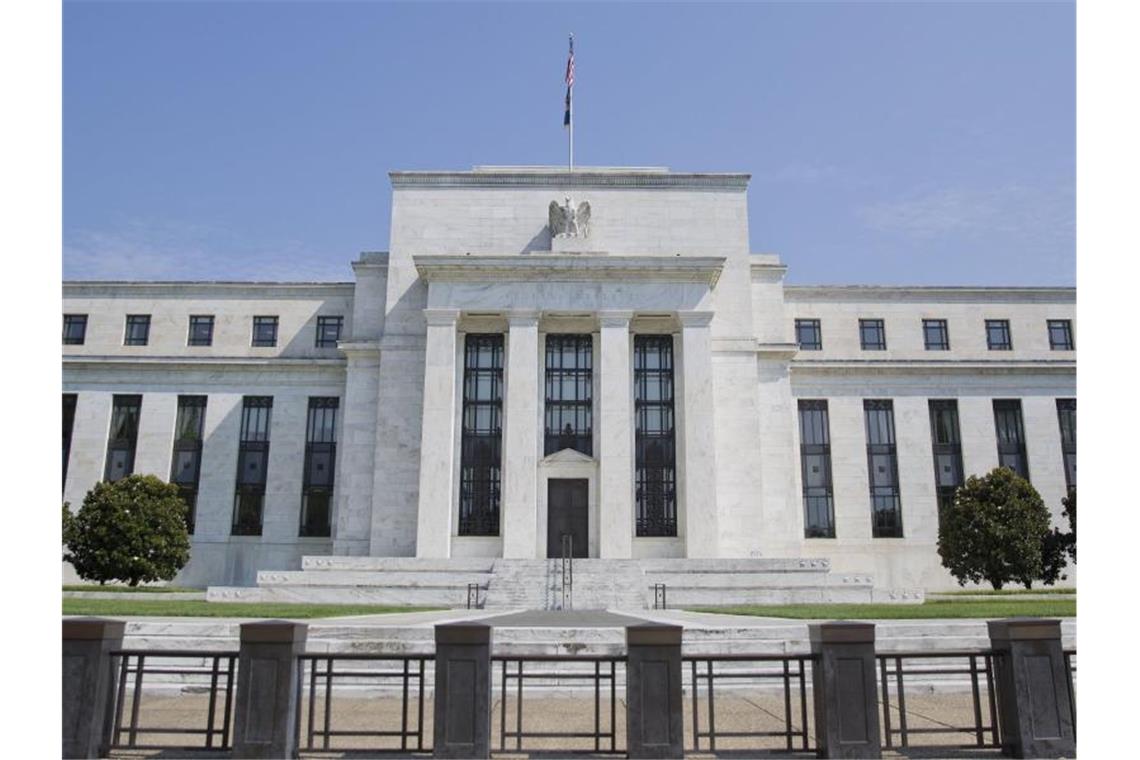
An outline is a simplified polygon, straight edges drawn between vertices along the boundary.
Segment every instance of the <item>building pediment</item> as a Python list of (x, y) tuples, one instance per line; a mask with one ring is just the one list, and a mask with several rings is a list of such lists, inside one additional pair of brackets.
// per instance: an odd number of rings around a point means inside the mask
[(571, 464), (593, 464), (596, 460), (574, 449), (566, 448), (546, 456), (539, 464), (546, 465)]
[(413, 262), (421, 278), (428, 282), (543, 282), (556, 281), (569, 282), (614, 281), (698, 283), (714, 289), (724, 266), (726, 257), (710, 256), (625, 256), (566, 254), (544, 254), (500, 256), (494, 255), (413, 255)]

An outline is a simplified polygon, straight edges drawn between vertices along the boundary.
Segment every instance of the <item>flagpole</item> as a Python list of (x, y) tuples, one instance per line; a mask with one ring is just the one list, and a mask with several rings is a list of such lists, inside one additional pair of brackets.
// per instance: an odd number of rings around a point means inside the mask
[[(568, 153), (569, 159), (569, 165), (568, 172), (573, 173), (573, 86), (571, 83), (568, 89), (569, 129), (568, 131), (569, 149)], [(573, 34), (569, 34), (571, 60), (573, 56)]]

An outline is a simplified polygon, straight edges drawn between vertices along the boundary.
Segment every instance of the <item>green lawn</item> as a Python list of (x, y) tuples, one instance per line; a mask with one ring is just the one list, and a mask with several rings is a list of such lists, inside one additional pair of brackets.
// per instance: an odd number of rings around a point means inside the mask
[(1076, 595), (1076, 589), (1070, 588), (1043, 587), (1034, 589), (1014, 588), (1004, 588), (1000, 590), (988, 589), (962, 589), (940, 592), (930, 592), (940, 595), (987, 596), (1047, 595)]
[(117, 599), (64, 598), (63, 603), (63, 615), (74, 615), (129, 617), (164, 617), (169, 616), (208, 617), (273, 618), (300, 619), (422, 611), (442, 608), (372, 605), (300, 604), (236, 602), (207, 602), (203, 600)]
[(97, 592), (114, 593), (176, 593), (199, 592), (205, 589), (173, 586), (143, 586), (131, 587), (126, 585), (116, 584), (102, 585), (97, 584), (81, 584), (63, 585), (63, 591)]
[(913, 619), (968, 618), (1043, 617), (1076, 617), (1076, 603), (1074, 599), (1043, 600), (1020, 600), (1002, 598), (990, 600), (930, 600), (920, 605), (908, 604), (830, 604), (808, 605), (750, 605), (715, 608), (698, 608), (694, 611), (730, 614), (805, 619), (843, 620), (848, 619)]

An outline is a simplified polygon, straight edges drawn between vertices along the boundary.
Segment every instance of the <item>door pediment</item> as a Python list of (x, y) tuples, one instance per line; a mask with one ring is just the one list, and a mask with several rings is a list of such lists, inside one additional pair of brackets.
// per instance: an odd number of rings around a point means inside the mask
[(540, 465), (575, 464), (595, 464), (594, 459), (574, 449), (566, 448), (547, 456), (540, 461)]

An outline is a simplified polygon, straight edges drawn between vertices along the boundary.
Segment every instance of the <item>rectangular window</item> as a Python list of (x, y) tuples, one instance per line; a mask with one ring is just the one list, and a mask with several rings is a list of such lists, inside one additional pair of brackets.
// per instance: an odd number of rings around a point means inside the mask
[(673, 340), (671, 335), (639, 335), (634, 337), (635, 447), (636, 536), (677, 536), (677, 526)]
[(1010, 325), (1008, 320), (985, 320), (988, 350), (1012, 350), (1012, 343), (1011, 338)]
[(957, 400), (938, 400), (932, 399), (928, 401), (929, 409), (937, 500), (940, 516), (952, 505), (955, 492), (964, 482), (964, 471), (962, 455)]
[(72, 435), (77, 398), (77, 394), (64, 393), (62, 397), (62, 476), (63, 484), (65, 488), (68, 468)]
[(314, 345), (319, 348), (336, 348), (337, 344), (340, 339), (343, 326), (343, 316), (321, 316), (317, 318), (316, 344)]
[(85, 341), (85, 335), (87, 323), (87, 314), (65, 314), (63, 317), (63, 345), (83, 345)]
[(144, 346), (148, 344), (149, 337), (150, 315), (127, 315), (126, 319), (124, 341), (124, 345), (131, 346)]
[(261, 535), (269, 449), (269, 435), (273, 398), (269, 396), (245, 396), (243, 401), (232, 531), (232, 535)]
[(867, 445), (868, 468), (871, 500), (873, 537), (903, 537), (895, 432), (893, 416), (893, 402), (889, 400), (865, 400), (864, 405)]
[(336, 419), (340, 400), (335, 397), (310, 397), (309, 402), (306, 438), (300, 536), (331, 536), (331, 517), (336, 455)]
[(995, 399), (993, 403), (999, 459), (999, 466), (1008, 467), (1024, 479), (1029, 480), (1029, 473), (1020, 400), (1003, 400)]
[(252, 341), (251, 345), (257, 347), (273, 347), (277, 345), (278, 316), (254, 316), (253, 321)]
[(947, 321), (943, 319), (923, 319), (923, 325), (925, 348), (927, 350), (949, 350), (950, 346), (948, 334), (948, 328)]
[(801, 460), (803, 487), (803, 499), (805, 514), (805, 537), (810, 538), (818, 537), (835, 538), (829, 427), (827, 400), (800, 400), (798, 404), (799, 412)]
[(886, 350), (885, 330), (884, 321), (881, 319), (859, 319), (861, 346), (863, 350)]
[(104, 481), (114, 482), (133, 473), (142, 395), (114, 395), (105, 468)]
[(545, 385), (545, 427), (544, 456), (565, 449), (572, 449), (592, 457), (592, 358), (592, 335), (582, 335), (547, 335), (546, 340)]
[(1071, 491), (1076, 488), (1077, 483), (1076, 476), (1077, 467), (1076, 444), (1077, 429), (1076, 424), (1076, 399), (1057, 399), (1056, 403), (1059, 421), (1064, 466), (1067, 488)]
[(1051, 350), (1074, 350), (1071, 324), (1071, 320), (1047, 320), (1050, 345)]
[(187, 528), (190, 533), (194, 532), (196, 505), (200, 475), (205, 414), (207, 401), (207, 396), (180, 396), (177, 401), (177, 414), (175, 427), (170, 482), (178, 486), (181, 495), (187, 506)]
[(820, 319), (796, 319), (795, 323), (796, 339), (799, 346), (800, 350), (822, 350), (821, 328)]
[(501, 488), (502, 397), (504, 340), (502, 334), (468, 334), (465, 339), (464, 360), (460, 492), (459, 535), (499, 535)]
[(214, 316), (210, 315), (191, 315), (189, 319), (188, 342), (188, 346), (211, 346), (214, 326)]

